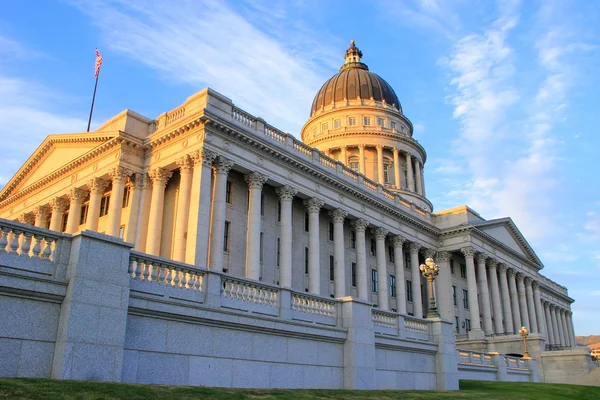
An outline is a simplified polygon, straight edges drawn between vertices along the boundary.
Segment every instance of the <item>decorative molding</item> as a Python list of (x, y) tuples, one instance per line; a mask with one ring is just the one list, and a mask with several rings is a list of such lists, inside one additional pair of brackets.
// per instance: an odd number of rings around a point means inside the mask
[(406, 238), (400, 235), (397, 235), (392, 238), (392, 243), (394, 247), (402, 247), (405, 242), (406, 242)]
[(475, 250), (473, 247), (467, 246), (469, 247), (465, 247), (461, 248), (461, 251), (466, 258), (473, 258), (475, 255)]
[(191, 171), (193, 167), (194, 163), (190, 155), (187, 154), (177, 159), (176, 160), (177, 167), (179, 168), (181, 172), (187, 171)]
[(385, 239), (389, 232), (388, 230), (382, 227), (380, 227), (370, 230), (377, 240), (385, 240)]
[(418, 255), (419, 251), (420, 250), (422, 246), (419, 244), (415, 242), (411, 242), (409, 246), (409, 251), (411, 254)]
[(216, 162), (214, 166), (213, 164), (214, 173), (217, 174), (223, 174), (227, 175), (231, 169), (233, 167), (234, 163), (233, 161), (227, 158), (220, 155), (216, 158)]
[(348, 212), (342, 209), (338, 208), (329, 212), (329, 215), (334, 223), (343, 223), (348, 214)]
[(494, 258), (488, 258), (487, 263), (488, 266), (493, 269), (494, 267), (495, 269), (498, 265), (498, 261)]
[(281, 202), (286, 201), (293, 201), (293, 200), (296, 195), (298, 191), (297, 189), (291, 186), (287, 185), (286, 185), (275, 189), (276, 193), (279, 197)]
[(131, 171), (121, 166), (117, 166), (112, 168), (109, 170), (109, 175), (112, 179), (113, 182), (120, 181), (125, 181), (127, 177), (131, 175), (132, 173)]
[(269, 178), (265, 175), (257, 172), (254, 172), (249, 174), (245, 175), (245, 180), (247, 183), (250, 189), (255, 189), (262, 190), (262, 188), (264, 184), (268, 179)]
[(447, 251), (441, 251), (443, 252), (438, 252), (436, 255), (436, 260), (434, 260), (438, 263), (446, 263), (450, 262), (451, 258), (451, 253)]
[(109, 182), (100, 178), (92, 178), (88, 183), (88, 188), (89, 186), (90, 193), (104, 193), (109, 184)]
[(356, 232), (365, 232), (365, 231), (369, 225), (369, 224), (365, 219), (361, 218), (357, 219), (352, 223), (352, 226)]
[(325, 202), (321, 199), (314, 197), (313, 198), (307, 199), (303, 202), (306, 208), (309, 213), (319, 213), (321, 208), (324, 206)]
[(61, 213), (65, 211), (69, 204), (67, 200), (60, 197), (57, 197), (50, 200), (50, 206), (52, 210), (53, 213)]
[(89, 192), (88, 190), (81, 188), (72, 188), (68, 191), (67, 196), (71, 202), (77, 201), (82, 202), (88, 196)]
[(168, 180), (172, 177), (173, 173), (166, 169), (161, 167), (157, 167), (150, 172), (149, 176), (152, 181), (153, 186), (166, 186)]
[(206, 167), (212, 167), (212, 165), (217, 156), (217, 152), (204, 148), (194, 152), (190, 155), (195, 166), (200, 163)]

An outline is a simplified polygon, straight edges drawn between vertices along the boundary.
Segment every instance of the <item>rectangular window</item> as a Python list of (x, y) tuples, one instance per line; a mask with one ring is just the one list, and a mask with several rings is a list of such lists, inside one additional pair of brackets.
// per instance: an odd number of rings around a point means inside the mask
[(82, 204), (81, 208), (79, 225), (86, 223), (87, 219), (87, 215), (89, 207), (89, 204), (87, 203), (83, 205)]
[(374, 292), (378, 292), (378, 279), (377, 270), (373, 269), (372, 270), (372, 291)]
[(453, 303), (455, 305), (453, 306), (457, 306), (457, 288), (456, 286), (452, 286)]
[(405, 252), (404, 255), (404, 262), (406, 270), (411, 268), (410, 263), (410, 254), (409, 254)]
[(305, 232), (308, 232), (309, 230), (309, 215), (308, 211), (305, 211), (304, 218), (304, 228)]
[(279, 200), (277, 203), (277, 222), (281, 222), (281, 203)]
[(265, 204), (265, 199), (264, 192), (261, 191), (261, 199), (260, 208), (261, 216), (264, 216)]
[(309, 272), (309, 251), (308, 247), (305, 247), (304, 253), (305, 269), (305, 274), (308, 274)]
[(389, 172), (390, 166), (388, 165), (384, 165), (383, 171), (384, 175), (384, 184), (389, 184)]
[(371, 244), (370, 249), (370, 254), (373, 256), (377, 255), (376, 254), (376, 241), (373, 239), (371, 239), (370, 244)]
[(388, 261), (391, 263), (395, 262), (394, 247), (392, 246), (388, 246)]
[(330, 128), (328, 128), (328, 123), (326, 122), (324, 123), (323, 123), (321, 127), (321, 131), (326, 131)]
[(335, 119), (334, 122), (334, 127), (335, 129), (340, 128), (341, 128), (341, 119)]
[(378, 126), (384, 127), (385, 125), (385, 119), (381, 118), (377, 118), (377, 122)]
[(330, 242), (334, 240), (334, 226), (333, 222), (329, 222), (328, 233)]
[(122, 204), (122, 208), (126, 208), (129, 205), (131, 192), (131, 187), (129, 186), (125, 186), (123, 194)]
[(227, 181), (226, 186), (226, 199), (225, 199), (227, 204), (232, 204), (232, 183), (231, 181)]
[(468, 296), (468, 291), (464, 289), (462, 290), (463, 294), (463, 306), (465, 310), (469, 309)]
[(124, 235), (125, 226), (123, 224), (121, 227), (120, 225), (119, 232), (119, 238), (123, 239)]
[(460, 264), (460, 272), (461, 278), (466, 278), (466, 265), (464, 264)]
[(406, 298), (407, 302), (411, 302), (413, 301), (412, 288), (412, 282), (408, 280), (406, 282)]
[(391, 297), (396, 297), (396, 292), (395, 279), (395, 275), (390, 275), (390, 281), (389, 279), (390, 284), (390, 288), (389, 292)]
[(351, 169), (356, 172), (358, 172), (360, 168), (358, 162), (350, 162), (350, 169)]
[(353, 229), (353, 231), (351, 231), (351, 247), (352, 249), (356, 249), (356, 233)]
[(452, 259), (450, 259), (450, 267), (451, 273), (453, 276), (454, 272), (454, 260)]
[(390, 128), (392, 129), (396, 129), (396, 122), (394, 121), (390, 121)]
[(277, 267), (281, 266), (280, 265), (280, 238), (277, 238), (276, 258)]
[(363, 125), (368, 126), (372, 125), (371, 124), (371, 117), (369, 117), (365, 116), (364, 118), (363, 116)]
[(110, 195), (106, 195), (101, 198), (100, 209), (99, 218), (108, 214), (109, 205), (110, 201)]
[(335, 265), (334, 257), (335, 256), (331, 255), (329, 257), (329, 277), (330, 281), (334, 281), (334, 263)]
[(230, 230), (230, 223), (229, 221), (225, 221), (224, 232), (224, 236), (223, 251), (227, 252), (229, 247), (228, 245)]
[(353, 287), (355, 287), (357, 286), (356, 279), (356, 264), (357, 263), (353, 262), (351, 264), (351, 283)]
[(264, 244), (263, 238), (263, 234), (261, 231), (260, 235), (260, 239), (259, 250), (260, 254), (259, 255), (260, 259), (260, 263), (263, 263), (263, 242)]
[(460, 333), (459, 324), (459, 320), (458, 316), (455, 316), (455, 327), (456, 333)]
[(66, 230), (67, 223), (69, 214), (65, 212), (62, 216), (61, 227), (61, 232), (65, 232)]
[(465, 319), (465, 329), (467, 332), (471, 330), (471, 323), (470, 319)]
[(351, 126), (355, 126), (356, 124), (356, 118), (354, 117), (349, 117), (348, 120), (348, 125)]

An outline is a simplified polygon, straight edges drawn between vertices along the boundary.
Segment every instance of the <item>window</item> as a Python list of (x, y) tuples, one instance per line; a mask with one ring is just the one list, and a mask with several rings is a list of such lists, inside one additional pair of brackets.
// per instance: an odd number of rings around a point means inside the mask
[(281, 222), (281, 203), (279, 200), (277, 203), (277, 222)]
[(457, 288), (456, 286), (452, 286), (453, 302), (454, 306), (457, 306)]
[(329, 233), (329, 240), (332, 241), (334, 240), (334, 226), (333, 222), (329, 222), (328, 235)]
[(321, 125), (321, 129), (322, 133), (323, 131), (327, 131), (329, 129), (328, 127), (328, 123), (326, 122)]
[(334, 122), (334, 127), (335, 129), (340, 128), (341, 128), (341, 119), (335, 119)]
[(470, 319), (465, 319), (465, 329), (467, 332), (471, 330), (471, 323)]
[(351, 243), (351, 247), (352, 249), (356, 249), (356, 231), (352, 230), (351, 233), (351, 239), (350, 237)]
[(377, 118), (377, 125), (383, 127), (385, 126), (385, 119), (383, 118)]
[(223, 251), (227, 252), (228, 250), (228, 245), (230, 229), (230, 223), (229, 221), (225, 221), (224, 232), (224, 236)]
[(226, 186), (226, 197), (225, 199), (227, 204), (232, 204), (232, 185), (231, 181), (227, 181)]
[(461, 278), (466, 278), (466, 265), (464, 264), (460, 264), (460, 272)]
[(259, 255), (260, 259), (260, 263), (263, 263), (263, 242), (264, 244), (263, 238), (263, 234), (261, 231), (260, 236), (260, 241), (259, 250), (260, 254)]
[(373, 269), (372, 270), (372, 291), (374, 292), (378, 292), (378, 279), (377, 270)]
[(421, 284), (421, 303), (424, 304), (425, 302), (425, 298), (426, 294), (424, 289), (425, 289), (423, 284)]
[(308, 274), (309, 272), (309, 251), (308, 247), (305, 247), (304, 252), (305, 270), (305, 274)]
[(122, 203), (122, 208), (126, 208), (129, 205), (131, 192), (131, 188), (130, 186), (126, 186), (124, 189)]
[(280, 238), (277, 238), (276, 256), (276, 264), (278, 268), (280, 265)]
[(110, 201), (110, 195), (106, 195), (101, 198), (100, 206), (100, 210), (99, 217), (100, 217), (104, 216), (108, 214), (109, 205)]
[(390, 285), (390, 290), (389, 290), (391, 297), (396, 297), (395, 275), (390, 275), (390, 281), (389, 279)]
[(333, 255), (330, 255), (329, 258), (329, 280), (332, 281), (334, 280), (334, 264), (335, 264)]
[(405, 252), (404, 255), (404, 264), (406, 269), (410, 269), (411, 268), (410, 263), (410, 254)]
[(412, 282), (408, 280), (406, 282), (406, 298), (407, 302), (411, 302), (413, 301), (412, 288)]
[(393, 246), (388, 246), (388, 260), (391, 264), (392, 263), (395, 261), (394, 249)]
[(389, 179), (392, 169), (392, 165), (388, 163), (384, 165), (384, 170), (383, 168), (384, 176), (384, 182), (385, 184), (389, 184), (390, 183), (390, 179)]
[(62, 216), (61, 227), (61, 232), (65, 232), (66, 230), (67, 223), (68, 219), (68, 213), (64, 213)]
[(356, 124), (356, 118), (354, 117), (349, 117), (348, 120), (348, 125), (351, 126), (355, 126)]
[(86, 223), (87, 219), (87, 215), (89, 207), (89, 204), (87, 203), (81, 206), (80, 217), (79, 225)]
[(357, 263), (353, 262), (351, 264), (351, 283), (353, 287), (355, 287), (357, 286), (356, 279), (356, 264)]
[(364, 118), (363, 116), (363, 125), (368, 126), (372, 125), (371, 124), (371, 117), (369, 117), (365, 116)]
[(371, 239), (370, 244), (371, 242), (370, 251), (371, 255), (374, 256), (376, 255), (376, 241), (373, 239)]
[(264, 192), (261, 191), (261, 199), (260, 208), (261, 216), (264, 216), (265, 203), (265, 199)]
[(354, 171), (358, 172), (360, 168), (359, 166), (359, 162), (357, 161), (351, 161), (349, 164), (349, 168), (353, 170)]
[(124, 235), (125, 226), (123, 224), (121, 227), (120, 225), (119, 232), (119, 238), (123, 239)]
[(453, 276), (454, 272), (454, 260), (452, 259), (450, 259), (450, 267), (451, 273)]
[(455, 325), (456, 333), (460, 333), (459, 324), (459, 320), (458, 316), (455, 316)]
[(468, 296), (468, 291), (464, 289), (463, 290), (463, 306), (465, 310), (469, 309)]
[(305, 232), (308, 232), (309, 230), (309, 215), (308, 211), (305, 211), (304, 220), (304, 228)]
[(396, 122), (394, 121), (390, 121), (390, 128), (392, 129), (396, 129)]

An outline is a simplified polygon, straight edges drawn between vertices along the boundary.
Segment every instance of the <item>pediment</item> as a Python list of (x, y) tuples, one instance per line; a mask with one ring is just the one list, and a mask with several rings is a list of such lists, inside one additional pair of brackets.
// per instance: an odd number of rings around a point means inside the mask
[(541, 261), (537, 256), (532, 248), (513, 222), (509, 217), (500, 219), (473, 224), (477, 229), (499, 241), (519, 254), (529, 259), (536, 264), (542, 265)]

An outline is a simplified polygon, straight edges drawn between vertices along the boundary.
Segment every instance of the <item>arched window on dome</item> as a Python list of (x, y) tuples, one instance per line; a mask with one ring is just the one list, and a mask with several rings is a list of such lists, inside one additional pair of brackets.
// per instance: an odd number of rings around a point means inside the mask
[(354, 171), (357, 172), (359, 172), (360, 167), (359, 166), (359, 158), (356, 156), (350, 156), (348, 159), (348, 167)]

